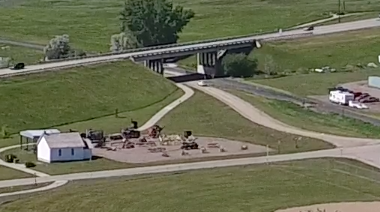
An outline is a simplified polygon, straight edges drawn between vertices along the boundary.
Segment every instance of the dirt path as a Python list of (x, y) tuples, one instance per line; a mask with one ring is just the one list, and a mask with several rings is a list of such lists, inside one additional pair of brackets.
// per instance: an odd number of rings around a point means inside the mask
[(291, 208), (279, 210), (275, 211), (277, 212), (379, 212), (380, 210), (380, 202), (350, 202), (346, 203), (334, 203), (322, 204)]

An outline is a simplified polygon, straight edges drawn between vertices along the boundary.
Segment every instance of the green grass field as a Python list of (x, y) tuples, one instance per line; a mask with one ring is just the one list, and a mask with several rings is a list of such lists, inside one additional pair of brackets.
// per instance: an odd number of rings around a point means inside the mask
[(2, 156), (9, 154), (13, 154), (17, 156), (21, 163), (29, 162), (33, 162), (37, 165), (32, 169), (51, 175), (55, 175), (73, 173), (86, 172), (97, 171), (118, 169), (127, 168), (133, 167), (133, 164), (130, 164), (113, 161), (103, 158), (96, 159), (91, 161), (83, 161), (63, 163), (55, 163), (49, 164), (37, 162), (36, 155), (31, 151), (21, 150), (20, 148), (16, 148), (4, 152), (0, 154)]
[(10, 187), (0, 188), (0, 194), (4, 193), (8, 193), (21, 191), (26, 190), (34, 189), (46, 186), (50, 184), (51, 183), (42, 183), (40, 184), (34, 185), (30, 185), (18, 186)]
[[(376, 35), (380, 34), (380, 28), (340, 33), (329, 35), (283, 41), (263, 43), (262, 47), (253, 51), (250, 56), (258, 59), (259, 70), (265, 71), (265, 66), (268, 65), (275, 67), (277, 72), (286, 72), (290, 73), (295, 72), (302, 73), (316, 68), (320, 68), (325, 66), (329, 66), (338, 70), (348, 67), (354, 70), (359, 69), (355, 66), (359, 64), (366, 65), (371, 62), (378, 63), (378, 50), (380, 47), (380, 37)], [(191, 69), (196, 69), (196, 57), (193, 56), (178, 62), (182, 66)], [(358, 16), (351, 16), (343, 19), (349, 21), (357, 20)], [(273, 63), (266, 62), (271, 56)], [(363, 16), (359, 16), (368, 18), (369, 14), (364, 14)], [(328, 23), (331, 24), (337, 21), (332, 21)]]
[[(93, 0), (89, 1), (81, 0), (44, 0), (19, 0), (0, 9), (1, 16), (0, 37), (46, 44), (54, 36), (60, 34), (69, 34), (74, 47), (91, 51), (109, 51), (110, 36), (119, 32), (119, 25), (118, 16), (124, 1), (114, 0), (105, 1)], [(189, 25), (180, 36), (180, 41), (187, 41), (230, 36), (250, 34), (262, 31), (272, 31), (278, 28), (284, 28), (327, 17), (329, 12), (337, 11), (337, 2), (333, 0), (289, 0), (285, 1), (273, 0), (264, 1), (258, 0), (243, 0), (232, 2), (224, 0), (219, 1), (213, 0), (175, 0), (174, 2), (195, 11), (196, 17)], [(379, 0), (371, 0), (371, 3), (353, 0), (346, 0), (346, 12), (365, 11), (376, 11), (380, 10)]]
[(263, 69), (266, 64), (265, 59), (269, 56), (273, 57), (274, 65), (277, 65), (278, 72), (285, 71), (293, 71), (313, 69), (325, 66), (329, 66), (338, 70), (349, 65), (355, 66), (360, 63), (361, 64), (366, 65), (370, 62), (378, 63), (378, 50), (380, 47), (380, 37), (376, 35), (380, 33), (379, 27), (374, 29), (347, 32), (317, 37), (306, 38), (290, 41), (286, 41), (268, 43), (264, 43), (262, 48), (253, 52), (250, 56), (255, 57), (259, 60), (259, 68)]
[(353, 119), (331, 114), (323, 114), (312, 111), (290, 102), (268, 99), (243, 92), (237, 91), (229, 91), (238, 96), (274, 118), (289, 125), (299, 128), (323, 133), (354, 137), (365, 137), (380, 138), (380, 127), (369, 124)]
[[(168, 134), (173, 133), (181, 133), (186, 130), (192, 130), (196, 136), (202, 136), (221, 137), (250, 142), (255, 144), (268, 145), (274, 149), (280, 149), (278, 153), (290, 153), (333, 148), (333, 146), (327, 143), (317, 139), (305, 138), (298, 142), (298, 148), (295, 147), (295, 140), (300, 137), (280, 132), (257, 125), (247, 120), (224, 104), (209, 96), (200, 92), (196, 92), (194, 96), (176, 108), (164, 117), (158, 124), (165, 126), (164, 133)], [(50, 164), (38, 163), (34, 169), (46, 173), (53, 175), (70, 173), (116, 169), (134, 167), (144, 165), (142, 164), (134, 164), (122, 163), (102, 158), (89, 161)], [(21, 163), (29, 161), (36, 162), (36, 156), (30, 151), (21, 150), (20, 148), (16, 148), (4, 152), (0, 154), (2, 156), (9, 154), (16, 154)], [(77, 129), (84, 130), (80, 126), (96, 126), (100, 129), (107, 129), (107, 125), (116, 126), (111, 120), (102, 122), (102, 118), (88, 121), (83, 124), (74, 124), (69, 126), (79, 126)], [(18, 140), (15, 136), (12, 144), (17, 144)], [(278, 140), (282, 140), (280, 148), (278, 145)], [(149, 165), (164, 164), (162, 163), (154, 163)], [(220, 159), (220, 157), (210, 158), (213, 159)], [(62, 126), (65, 130), (68, 126)], [(8, 140), (7, 144), (12, 143)], [(191, 161), (200, 161), (197, 159)], [(114, 129), (120, 129), (115, 127)]]
[(32, 175), (22, 172), (12, 169), (2, 166), (0, 166), (0, 180), (8, 180), (22, 178), (32, 177)]
[(339, 23), (339, 19), (329, 21), (321, 23), (322, 24), (317, 24), (317, 26), (327, 25), (334, 24), (349, 22), (354, 21), (368, 19), (373, 18), (377, 18), (379, 14), (376, 12), (367, 12), (363, 13), (359, 13), (357, 14), (344, 17), (341, 17), (340, 21)]
[(365, 70), (350, 72), (324, 73), (301, 74), (283, 77), (279, 78), (265, 79), (248, 79), (247, 83), (251, 82), (268, 86), (286, 91), (300, 96), (323, 95), (328, 95), (328, 89), (337, 85), (341, 83), (345, 83), (364, 80), (368, 79), (368, 75), (369, 76), (379, 75), (380, 69), (368, 69), (370, 70)]
[[(178, 88), (172, 83), (161, 76), (146, 69), (141, 66), (137, 66), (129, 62), (122, 62), (95, 66), (91, 66), (81, 67), (60, 72), (49, 72), (0, 80), (0, 111), (4, 111), (0, 116), (0, 126), (8, 125), (11, 132), (17, 132), (18, 130), (32, 128), (43, 128), (88, 120), (96, 118), (109, 116), (115, 113), (116, 108), (121, 112), (136, 111), (156, 104), (174, 95), (178, 98)], [(129, 123), (130, 118), (134, 118), (138, 120), (146, 120), (146, 117), (125, 117), (125, 122)], [(154, 112), (158, 111), (161, 108), (156, 108)], [(154, 114), (149, 113), (148, 117)]]
[(40, 51), (23, 47), (14, 46), (10, 45), (0, 44), (0, 57), (9, 57), (13, 58), (15, 64), (21, 62), (28, 64), (36, 63), (37, 62), (42, 59), (43, 59), (44, 55), (42, 51)]
[[(163, 108), (178, 98), (183, 94), (183, 90), (177, 90), (177, 91), (160, 102), (141, 109), (119, 113), (119, 117), (115, 117), (115, 115), (112, 115), (74, 123), (64, 125), (57, 127), (62, 131), (67, 131), (70, 129), (74, 129), (83, 132), (87, 129), (91, 128), (94, 129), (101, 129), (108, 133), (114, 133), (119, 132), (122, 127), (130, 126), (131, 119), (138, 121), (140, 126), (147, 121), (156, 113)], [(15, 135), (10, 138), (6, 139), (0, 139), (0, 148), (8, 146), (15, 145), (19, 143), (19, 137)]]
[(86, 211), (99, 211), (118, 212), (122, 211), (135, 212), (163, 212), (171, 211), (192, 212), (196, 211), (219, 212), (244, 211), (271, 212), (283, 208), (329, 202), (364, 201), (372, 201), (379, 200), (380, 184), (379, 186), (380, 173), (376, 170), (358, 163), (350, 163), (345, 160), (317, 159), (315, 160), (299, 161), (268, 165), (261, 165), (204, 170), (199, 170), (173, 174), (150, 175), (132, 178), (111, 178), (96, 180), (71, 182), (66, 186), (38, 195), (32, 195), (0, 206), (0, 210), (6, 212), (50, 212), (58, 210), (67, 212)]
[(281, 140), (280, 153), (289, 153), (322, 149), (331, 148), (332, 146), (320, 140), (308, 138), (304, 138), (297, 149), (295, 146), (295, 141), (299, 136), (284, 133), (257, 125), (251, 122), (239, 115), (229, 107), (223, 103), (201, 92), (196, 92), (194, 96), (185, 103), (176, 108), (172, 111), (159, 122), (163, 126), (165, 126), (165, 132), (170, 133), (175, 133), (182, 132), (185, 130), (192, 130), (195, 135), (200, 136), (220, 137), (249, 142), (262, 145), (268, 145), (274, 149), (278, 149), (278, 141)]

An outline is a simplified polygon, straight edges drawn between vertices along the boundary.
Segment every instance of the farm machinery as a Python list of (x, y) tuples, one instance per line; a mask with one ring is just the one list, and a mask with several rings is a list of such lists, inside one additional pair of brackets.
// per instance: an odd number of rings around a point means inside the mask
[(136, 121), (131, 120), (131, 122), (132, 126), (124, 129), (122, 129), (121, 133), (123, 138), (126, 139), (135, 138), (139, 138), (141, 135), (140, 131), (138, 129), (138, 122)]
[[(103, 130), (97, 130), (89, 129), (84, 133), (82, 133), (80, 134), (83, 139), (88, 139), (92, 142), (90, 143), (96, 143), (96, 147), (100, 147), (104, 146), (106, 141), (106, 137)], [(74, 130), (70, 130), (70, 132), (75, 132)]]
[(162, 131), (164, 127), (162, 127), (158, 125), (153, 125), (149, 130), (149, 136), (152, 138), (158, 138), (160, 136)]

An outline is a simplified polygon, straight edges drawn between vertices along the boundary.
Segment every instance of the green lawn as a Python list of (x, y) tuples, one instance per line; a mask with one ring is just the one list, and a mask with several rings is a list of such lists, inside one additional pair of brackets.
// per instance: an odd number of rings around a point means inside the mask
[(324, 73), (301, 74), (288, 76), (279, 78), (265, 79), (249, 79), (246, 81), (247, 83), (251, 82), (268, 86), (283, 90), (300, 96), (323, 95), (328, 95), (328, 89), (342, 83), (345, 83), (363, 80), (367, 80), (369, 76), (380, 75), (380, 69), (369, 69), (367, 70), (363, 70), (351, 72)]
[[(117, 108), (120, 112), (136, 111), (156, 104), (173, 95), (178, 95), (178, 88), (171, 82), (165, 79), (160, 75), (154, 73), (140, 66), (135, 65), (130, 62), (120, 62), (122, 63), (101, 64), (103, 65), (81, 67), (59, 72), (49, 72), (0, 80), (0, 111), (4, 111), (0, 116), (0, 126), (8, 125), (11, 132), (17, 132), (18, 130), (30, 128), (43, 128), (88, 120), (112, 115)], [(126, 117), (124, 122), (129, 122), (131, 117)], [(132, 117), (138, 120), (145, 119), (138, 117)], [(153, 111), (155, 112), (161, 108), (157, 108)]]
[(68, 212), (84, 211), (133, 212), (163, 212), (171, 211), (192, 212), (196, 211), (219, 212), (244, 211), (269, 212), (282, 208), (330, 202), (363, 201), (372, 201), (379, 200), (380, 184), (379, 186), (380, 173), (369, 167), (356, 163), (349, 163), (344, 160), (322, 159), (290, 162), (269, 165), (260, 165), (191, 171), (173, 174), (148, 175), (134, 178), (111, 178), (95, 180), (71, 182), (66, 186), (38, 195), (32, 195), (0, 206), (0, 210), (6, 212), (52, 212), (58, 210)]
[(84, 161), (61, 163), (52, 163), (50, 164), (38, 162), (35, 154), (31, 151), (21, 150), (20, 148), (16, 148), (0, 153), (1, 157), (7, 154), (13, 154), (17, 156), (21, 163), (29, 162), (33, 162), (37, 165), (32, 169), (51, 175), (56, 175), (72, 173), (86, 172), (97, 171), (118, 169), (127, 168), (133, 167), (135, 165), (131, 164), (118, 162), (102, 158), (95, 159), (91, 161)]
[[(74, 129), (83, 132), (88, 128), (104, 130), (107, 133), (115, 133), (120, 132), (120, 129), (130, 125), (131, 118), (139, 122), (140, 126), (151, 118), (158, 111), (172, 102), (183, 94), (182, 90), (178, 90), (163, 101), (138, 110), (124, 112), (119, 114), (119, 118), (117, 118), (113, 115), (65, 125), (57, 127), (62, 131), (66, 131), (70, 129)], [(91, 161), (85, 161), (65, 163), (56, 163), (52, 164), (38, 163), (36, 160), (36, 155), (31, 151), (27, 151), (16, 148), (0, 153), (1, 158), (2, 157), (8, 154), (16, 154), (21, 163), (24, 163), (28, 161), (36, 162), (37, 166), (33, 169), (53, 175), (61, 174), (94, 171), (128, 168), (137, 165), (117, 162), (102, 158), (97, 158)], [(19, 137), (15, 135), (8, 139), (0, 139), (0, 147), (4, 147), (19, 144)]]
[(364, 13), (359, 13), (357, 14), (344, 17), (341, 17), (340, 21), (339, 23), (339, 19), (328, 21), (317, 25), (327, 25), (341, 23), (349, 22), (354, 21), (367, 19), (374, 18), (378, 18), (378, 15), (380, 15), (376, 12), (366, 12)]
[(280, 153), (289, 153), (322, 149), (331, 148), (332, 146), (320, 140), (305, 137), (296, 149), (295, 142), (299, 136), (285, 133), (270, 129), (253, 123), (239, 115), (239, 114), (223, 103), (201, 92), (196, 92), (194, 96), (185, 103), (176, 108), (172, 111), (159, 122), (163, 126), (165, 126), (165, 132), (170, 133), (177, 133), (182, 132), (185, 130), (192, 130), (195, 135), (200, 136), (222, 137), (237, 140), (249, 142), (262, 145), (268, 145), (274, 149), (278, 149), (278, 141), (281, 140)]
[(339, 70), (348, 65), (351, 66), (355, 66), (360, 63), (361, 64), (366, 65), (370, 62), (378, 63), (378, 59), (380, 44), (380, 38), (378, 35), (380, 32), (380, 28), (366, 30), (347, 32), (323, 36), (313, 37), (287, 41), (272, 42), (264, 43), (261, 49), (252, 52), (251, 56), (256, 57), (259, 61), (259, 68), (263, 70), (265, 65), (268, 65), (267, 58), (272, 56), (274, 63), (272, 66), (277, 66), (277, 72), (287, 71), (288, 72), (313, 69), (328, 66)]
[(32, 177), (32, 175), (22, 172), (12, 169), (2, 166), (0, 166), (0, 180), (9, 180), (14, 179), (25, 178)]
[[(115, 33), (119, 32), (119, 25), (118, 16), (124, 1), (114, 0), (103, 1), (97, 0), (45, 0), (35, 0), (21, 1), (16, 4), (0, 8), (1, 18), (0, 37), (46, 44), (54, 36), (60, 34), (69, 34), (74, 47), (91, 51), (108, 51), (110, 36)], [(184, 0), (177, 0), (173, 2), (195, 11), (196, 17), (184, 30), (180, 37), (180, 41), (187, 41), (250, 34), (263, 31), (272, 31), (278, 28), (284, 28), (322, 18), (328, 17), (328, 13), (337, 10), (336, 0), (289, 0), (285, 1), (275, 0), (264, 1), (260, 0), (243, 0), (232, 2), (224, 0), (196, 0), (192, 1)], [(346, 0), (346, 12), (365, 11), (376, 11), (380, 9), (379, 0), (372, 0), (370, 4), (360, 1)]]
[[(359, 70), (356, 66), (359, 64), (366, 65), (371, 62), (378, 63), (378, 58), (380, 46), (380, 38), (378, 35), (380, 32), (380, 28), (348, 32), (334, 34), (293, 40), (270, 42), (263, 43), (262, 47), (253, 51), (250, 56), (258, 59), (259, 69), (265, 71), (265, 66), (274, 66), (277, 72), (284, 72), (291, 73), (298, 72), (298, 74), (307, 72), (311, 69), (320, 68), (325, 66), (329, 66), (338, 70), (343, 70), (343, 68), (348, 68), (354, 70)], [(179, 61), (179, 65), (194, 70), (196, 69), (196, 57), (192, 56), (183, 60)], [(367, 13), (362, 15), (346, 17), (343, 22), (357, 20), (361, 17), (367, 18), (374, 13)], [(272, 58), (273, 63), (270, 63), (268, 58)], [(330, 21), (329, 24), (337, 21)]]
[(48, 185), (51, 183), (39, 183), (41, 184), (34, 185), (30, 185), (18, 186), (10, 187), (0, 188), (0, 194), (4, 193), (8, 193), (21, 191), (34, 189), (43, 187)]
[(0, 57), (10, 57), (14, 60), (14, 64), (21, 62), (28, 64), (36, 63), (37, 62), (42, 59), (43, 59), (44, 55), (42, 51), (37, 50), (28, 48), (15, 46), (3, 44), (0, 44)]
[[(247, 120), (224, 104), (209, 96), (200, 92), (196, 92), (194, 96), (176, 108), (164, 117), (158, 124), (165, 126), (164, 133), (168, 134), (173, 133), (181, 133), (186, 130), (192, 130), (196, 136), (210, 136), (228, 138), (264, 145), (268, 144), (271, 148), (280, 150), (274, 153), (290, 153), (333, 148), (333, 146), (321, 140), (309, 138), (304, 138), (298, 142), (298, 148), (295, 147), (295, 141), (298, 140), (299, 136), (283, 133), (257, 125)], [(116, 169), (134, 167), (144, 165), (154, 165), (163, 164), (166, 162), (160, 162), (148, 164), (130, 164), (117, 162), (102, 158), (90, 161), (86, 161), (65, 163), (56, 163), (52, 164), (38, 163), (34, 169), (46, 173), (53, 175), (70, 173)], [(96, 129), (110, 129), (111, 126), (116, 126), (112, 129), (120, 129), (117, 124), (117, 119), (109, 117), (111, 119), (104, 122), (105, 118), (95, 119), (82, 123), (61, 127), (68, 130), (72, 125), (76, 129), (84, 130), (86, 126), (96, 126)], [(16, 154), (21, 163), (29, 161), (36, 162), (36, 155), (29, 151), (21, 150), (19, 147), (2, 153), (0, 155)], [(198, 161), (203, 159), (195, 159), (187, 161), (179, 161), (184, 162)], [(17, 138), (12, 139), (14, 145), (18, 143)], [(282, 140), (280, 149), (278, 145), (278, 140)], [(221, 159), (221, 157), (210, 158), (213, 159)], [(13, 143), (8, 140), (7, 144)]]
[(295, 127), (312, 131), (330, 134), (353, 137), (365, 137), (380, 138), (380, 127), (365, 123), (361, 121), (340, 116), (333, 114), (323, 114), (312, 111), (290, 102), (268, 99), (239, 91), (229, 91), (238, 96), (274, 118), (282, 122)]
[[(93, 119), (64, 125), (57, 127), (62, 131), (67, 131), (70, 129), (74, 129), (83, 132), (87, 129), (101, 129), (108, 133), (115, 133), (120, 132), (120, 129), (127, 126), (130, 126), (131, 119), (138, 121), (140, 126), (141, 126), (160, 110), (175, 100), (179, 98), (183, 94), (183, 90), (177, 90), (171, 95), (166, 98), (162, 101), (144, 108), (136, 110), (119, 113), (118, 118), (113, 115)], [(8, 146), (15, 145), (19, 143), (19, 138), (16, 134), (10, 138), (6, 139), (0, 139), (0, 148)]]

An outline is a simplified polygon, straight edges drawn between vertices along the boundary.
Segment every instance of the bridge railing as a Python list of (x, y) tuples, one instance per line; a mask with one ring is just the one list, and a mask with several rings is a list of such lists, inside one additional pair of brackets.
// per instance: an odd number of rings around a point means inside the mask
[[(39, 63), (51, 63), (70, 60), (76, 60), (80, 59), (97, 57), (115, 55), (131, 53), (145, 51), (161, 49), (191, 45), (195, 45), (200, 44), (215, 42), (230, 40), (236, 39), (247, 38), (262, 35), (279, 32), (276, 30), (272, 31), (269, 31), (251, 34), (249, 35), (245, 35), (228, 37), (211, 39), (196, 41), (187, 42), (164, 45), (161, 45), (149, 47), (140, 48), (132, 49), (127, 50), (118, 52), (110, 52), (97, 54), (88, 56), (80, 57), (74, 57), (63, 59), (59, 59), (46, 61), (42, 61)], [(291, 31), (293, 29), (286, 29), (288, 30), (283, 30), (283, 32), (287, 31)]]
[[(64, 65), (60, 65), (56, 67), (52, 67), (50, 66), (44, 67), (42, 66), (38, 68), (34, 68), (30, 70), (25, 70), (17, 72), (17, 71), (11, 73), (0, 75), (0, 78), (12, 77), (13, 76), (24, 75), (42, 72), (47, 71), (56, 71), (69, 68), (77, 67), (85, 64), (88, 65), (95, 64), (104, 63), (105, 60), (101, 60), (97, 61), (91, 61), (83, 63), (77, 64), (78, 63)], [(307, 37), (312, 35), (314, 33), (310, 32), (307, 32), (309, 33), (305, 33), (293, 35), (288, 35), (276, 37), (268, 39), (263, 39), (266, 40), (277, 40), (294, 39), (302, 37)], [(124, 59), (121, 58), (119, 59), (111, 59), (105, 61), (107, 62), (114, 62), (119, 61)]]

